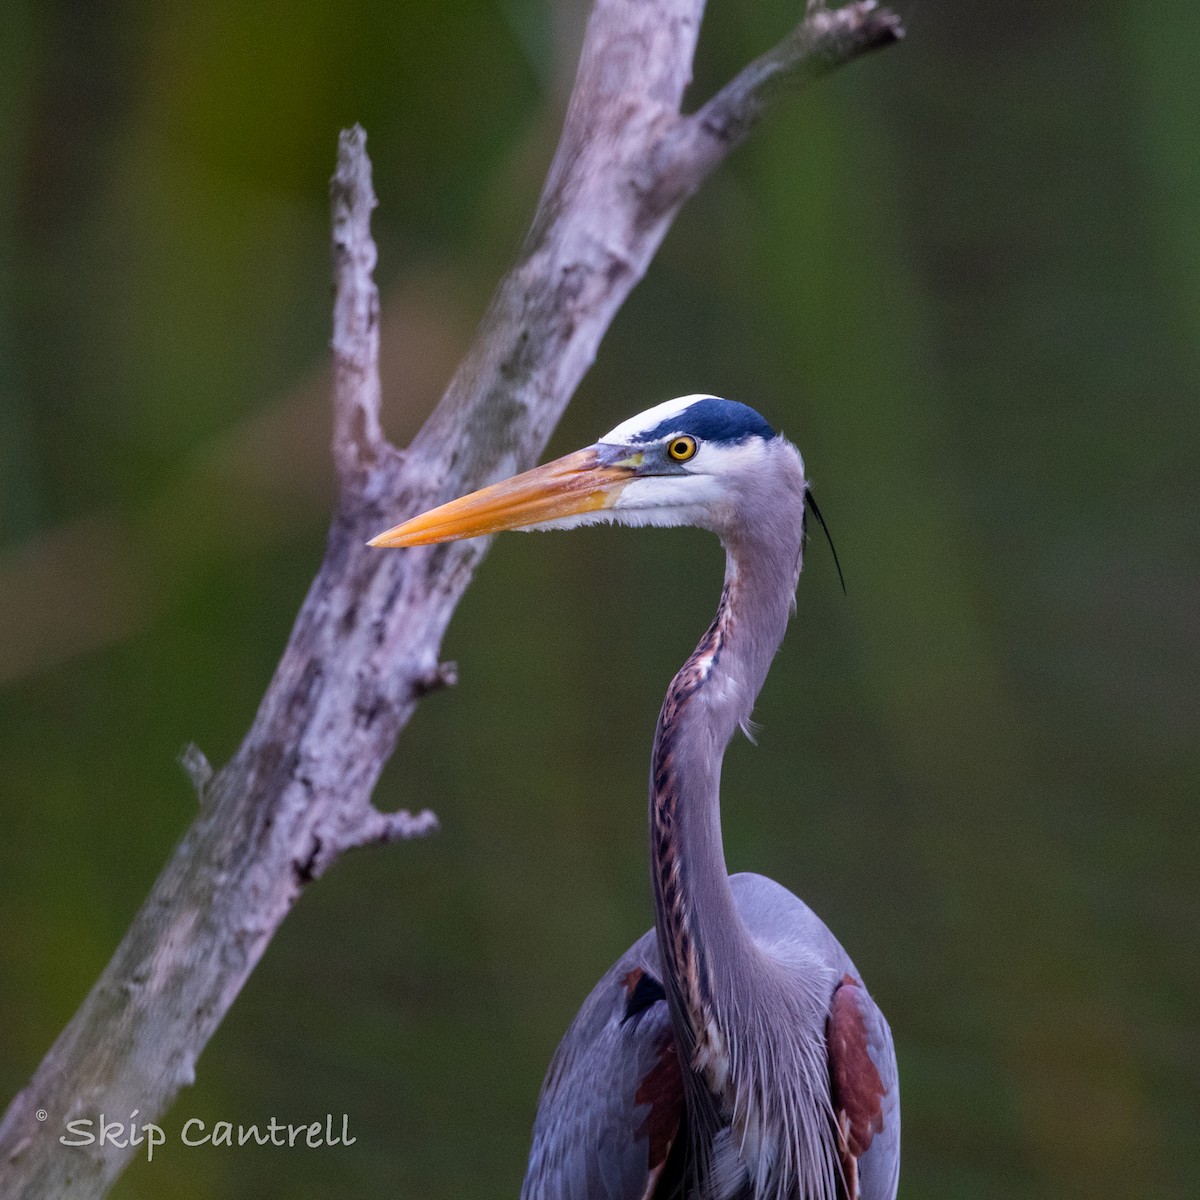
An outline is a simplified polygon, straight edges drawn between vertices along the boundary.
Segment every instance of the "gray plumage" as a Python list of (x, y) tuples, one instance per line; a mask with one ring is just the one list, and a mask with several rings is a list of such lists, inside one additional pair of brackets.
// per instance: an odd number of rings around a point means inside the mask
[[(719, 779), (723, 752), (738, 726), (745, 725), (785, 630), (802, 561), (806, 484), (801, 457), (783, 437), (729, 437), (719, 495), (686, 506), (686, 521), (717, 532), (727, 551), (726, 582), (717, 618), (669, 688), (656, 733), (650, 796), (651, 852), (657, 927), (640, 938), (596, 986), (560, 1044), (542, 1090), (522, 1200), (630, 1200), (671, 1195), (726, 1200), (745, 1197), (779, 1200), (892, 1200), (897, 1190), (899, 1158), (898, 1081), (890, 1031), (848, 955), (822, 922), (792, 893), (760, 875), (726, 876), (719, 815)], [(654, 1143), (655, 1129), (672, 1119), (670, 1095), (648, 1102), (667, 1047), (677, 1055), (680, 1118), (667, 1156)], [(627, 1019), (628, 981), (637, 970), (663, 982), (664, 999)], [(628, 523), (682, 524), (680, 510), (649, 511), (633, 503)], [(694, 433), (686, 408), (653, 428), (657, 437)]]
[[(642, 1081), (659, 1063), (663, 1044), (674, 1039), (665, 1002), (655, 1003), (639, 1016), (626, 1020), (627, 990), (622, 981), (639, 969), (661, 980), (663, 969), (657, 946), (657, 932), (652, 929), (638, 939), (602, 977), (576, 1016), (553, 1057), (540, 1097), (522, 1200), (629, 1200), (655, 1194), (647, 1188), (658, 1182), (648, 1167), (649, 1139), (642, 1130), (649, 1114), (647, 1105), (632, 1103)], [(821, 920), (785, 887), (759, 874), (739, 873), (728, 880), (739, 916), (766, 954), (779, 947), (795, 947), (801, 960), (830, 992), (845, 973), (859, 977), (851, 960)], [(868, 996), (867, 1009), (874, 1061), (880, 1064), (887, 1093), (883, 1128), (859, 1163), (862, 1198), (873, 1200), (895, 1196), (899, 1161), (899, 1109), (895, 1062), (887, 1023)], [(819, 1030), (812, 1056), (824, 1060), (824, 1029)], [(817, 1089), (828, 1095), (828, 1068), (817, 1071)], [(773, 1074), (770, 1061), (759, 1068)]]
[(689, 396), (660, 405), (620, 425), (591, 447), (417, 516), (372, 540), (379, 546), (412, 546), (509, 529), (567, 528), (606, 520), (631, 525), (694, 525), (718, 534), (728, 558), (718, 615), (667, 690), (655, 733), (650, 782), (650, 854), (656, 923), (597, 984), (554, 1056), (540, 1101), (522, 1200), (895, 1200), (899, 1166), (899, 1096), (891, 1034), (849, 957), (821, 921), (787, 889), (757, 875), (727, 876), (721, 837), (719, 788), (723, 753), (739, 725), (744, 729), (788, 623), (802, 562), (808, 487), (800, 454), (754, 410), (713, 396)]

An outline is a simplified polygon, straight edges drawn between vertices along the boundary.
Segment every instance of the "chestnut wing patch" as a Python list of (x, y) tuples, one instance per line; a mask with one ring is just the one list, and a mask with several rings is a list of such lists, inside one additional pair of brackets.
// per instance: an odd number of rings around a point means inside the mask
[(636, 1104), (649, 1106), (649, 1110), (636, 1135), (648, 1139), (648, 1167), (653, 1174), (661, 1169), (666, 1160), (680, 1128), (684, 1102), (683, 1082), (673, 1036), (668, 1026), (660, 1041), (657, 1060), (641, 1081), (635, 1095)]
[[(653, 1064), (640, 1080), (634, 1098), (636, 1105), (649, 1108), (636, 1133), (637, 1140), (646, 1139), (648, 1179), (645, 1197), (652, 1197), (656, 1192), (681, 1125), (684, 1101), (683, 1082), (670, 1024), (665, 1022), (654, 1036)], [(666, 1000), (665, 988), (654, 975), (638, 966), (620, 979), (625, 995), (624, 1010), (620, 1024), (636, 1030), (642, 1018), (657, 1004)]]
[(847, 1196), (853, 1200), (859, 1195), (857, 1160), (866, 1152), (875, 1136), (883, 1127), (882, 1100), (886, 1090), (878, 1069), (869, 1052), (869, 1037), (863, 1006), (865, 993), (857, 980), (846, 974), (833, 995), (827, 1025), (827, 1039), (832, 1103), (837, 1124), (839, 1145)]

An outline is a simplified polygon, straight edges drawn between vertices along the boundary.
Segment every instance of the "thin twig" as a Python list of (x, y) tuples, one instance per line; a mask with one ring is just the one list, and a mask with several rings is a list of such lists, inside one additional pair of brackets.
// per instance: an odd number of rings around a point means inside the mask
[(342, 488), (365, 485), (368, 471), (380, 459), (386, 445), (380, 422), (380, 385), (378, 368), (380, 301), (373, 275), (378, 254), (370, 230), (371, 213), (377, 205), (364, 130), (358, 125), (340, 134), (336, 169), (330, 187), (332, 218), (332, 254), (335, 289), (334, 330), (332, 345), (335, 367), (335, 390), (333, 452)]
[(200, 802), (204, 802), (207, 789), (213, 775), (213, 768), (204, 753), (195, 743), (189, 742), (183, 748), (178, 757), (178, 762), (188, 776)]
[(664, 143), (657, 168), (671, 188), (660, 193), (663, 202), (677, 203), (679, 195), (690, 196), (732, 149), (741, 144), (767, 112), (789, 94), (865, 53), (893, 44), (905, 36), (900, 16), (870, 0), (860, 0), (833, 10), (818, 2), (808, 4), (805, 18), (785, 38), (749, 64), (693, 114), (679, 123)]

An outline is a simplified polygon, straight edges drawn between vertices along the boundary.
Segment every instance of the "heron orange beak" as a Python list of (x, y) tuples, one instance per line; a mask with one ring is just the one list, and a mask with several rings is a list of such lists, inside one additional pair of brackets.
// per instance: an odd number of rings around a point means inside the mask
[(596, 448), (586, 448), (480, 490), (419, 515), (371, 539), (368, 545), (380, 547), (408, 547), (480, 536), (506, 530), (530, 527), (557, 519), (611, 507), (624, 486), (635, 474), (636, 462), (631, 458), (615, 464), (602, 463)]

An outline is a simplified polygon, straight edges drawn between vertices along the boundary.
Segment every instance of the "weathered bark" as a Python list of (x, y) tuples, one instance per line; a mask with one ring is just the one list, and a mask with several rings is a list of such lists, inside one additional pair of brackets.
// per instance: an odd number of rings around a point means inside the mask
[(365, 547), (367, 537), (412, 514), (532, 464), (541, 452), (618, 308), (647, 267), (678, 209), (786, 88), (902, 36), (898, 18), (867, 1), (831, 11), (812, 3), (802, 24), (692, 115), (680, 113), (703, 9), (702, 0), (596, 0), (561, 140), (519, 262), (500, 285), (470, 349), (438, 407), (407, 451), (397, 450), (381, 434), (377, 365), (379, 305), (368, 216), (375, 203), (362, 131), (343, 134), (333, 186), (335, 413), (333, 450), (341, 488), (325, 556), (248, 735), (232, 760), (213, 777), (195, 754), (186, 763), (200, 794), (200, 814), (176, 848), (99, 981), (0, 1122), (0, 1193), (6, 1197), (100, 1197), (118, 1177), (134, 1148), (64, 1147), (57, 1142), (68, 1120), (105, 1113), (154, 1121), (193, 1077), (196, 1060), (302, 889), (350, 847), (417, 836), (435, 827), (433, 814), (379, 813), (369, 799), (382, 768), (420, 697), (453, 680), (453, 669), (437, 661), (443, 632), (487, 544), (473, 540), (392, 554)]

